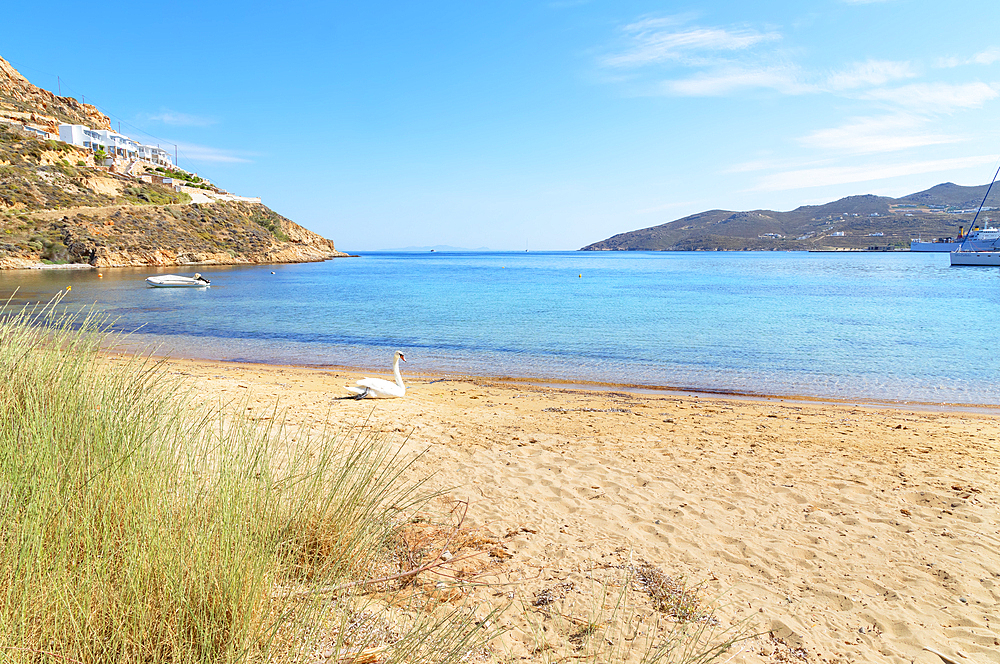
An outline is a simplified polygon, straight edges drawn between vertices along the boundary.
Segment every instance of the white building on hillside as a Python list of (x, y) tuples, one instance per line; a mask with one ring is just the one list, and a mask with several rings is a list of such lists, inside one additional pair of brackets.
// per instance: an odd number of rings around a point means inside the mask
[(53, 138), (52, 134), (42, 129), (29, 125), (23, 125), (23, 130), (34, 134), (43, 139), (49, 140)]
[(113, 158), (138, 159), (160, 165), (170, 167), (174, 166), (169, 152), (158, 147), (142, 144), (116, 132), (108, 130), (92, 130), (83, 125), (59, 124), (59, 139), (64, 142), (96, 152), (103, 149), (106, 154)]
[(88, 130), (82, 125), (59, 124), (59, 140), (72, 145), (84, 146), (83, 131)]

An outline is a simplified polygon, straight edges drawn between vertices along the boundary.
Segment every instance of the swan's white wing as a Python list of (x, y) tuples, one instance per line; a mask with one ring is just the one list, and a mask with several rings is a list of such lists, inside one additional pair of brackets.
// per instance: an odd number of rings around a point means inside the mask
[(367, 378), (357, 381), (356, 385), (363, 387), (367, 387), (374, 390), (383, 391), (398, 391), (398, 386), (393, 382), (384, 379), (376, 378)]
[(356, 387), (347, 387), (348, 390), (357, 394), (362, 394), (367, 390), (368, 396), (383, 398), (403, 397), (405, 394), (405, 387), (401, 388), (396, 383), (378, 378), (366, 378), (356, 382)]

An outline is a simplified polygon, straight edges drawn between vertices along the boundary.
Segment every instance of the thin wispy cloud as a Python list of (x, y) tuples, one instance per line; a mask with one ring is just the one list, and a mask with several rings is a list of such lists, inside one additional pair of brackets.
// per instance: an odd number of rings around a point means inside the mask
[(145, 116), (148, 121), (157, 122), (167, 125), (174, 126), (199, 127), (205, 127), (213, 125), (217, 123), (214, 119), (196, 115), (169, 110), (164, 110), (158, 113), (150, 114)]
[(798, 159), (788, 158), (786, 159), (760, 159), (742, 162), (734, 163), (722, 170), (723, 173), (738, 173), (772, 171), (782, 169), (797, 169), (808, 166), (832, 163), (829, 159), (820, 159), (805, 163)]
[[(839, 63), (808, 64), (830, 56), (813, 54), (808, 46), (789, 44), (779, 28), (747, 25), (701, 25), (690, 16), (647, 17), (620, 27), (616, 48), (596, 61), (609, 83), (625, 86), (634, 94), (670, 97), (739, 99), (759, 90), (787, 97), (824, 96), (831, 101), (816, 116), (802, 119), (813, 126), (794, 130), (774, 148), (777, 155), (791, 143), (797, 145), (796, 155), (729, 165), (727, 172), (754, 173), (759, 179), (750, 191), (787, 191), (834, 185), (887, 181), (896, 178), (957, 170), (992, 163), (995, 157), (936, 154), (934, 160), (919, 159), (919, 150), (936, 146), (953, 146), (971, 141), (967, 131), (956, 129), (954, 115), (983, 107), (1000, 97), (1000, 84), (945, 76), (938, 70), (939, 80), (928, 80), (927, 71), (934, 71), (931, 58), (893, 60), (852, 56), (848, 50)], [(990, 46), (953, 64), (985, 66), (1000, 62), (1000, 49)], [(635, 211), (644, 214), (670, 208), (657, 206)], [(853, 4), (871, 4), (857, 0)]]
[(748, 28), (692, 27), (683, 27), (677, 24), (685, 22), (684, 17), (668, 17), (664, 18), (649, 18), (624, 26), (621, 30), (625, 37), (626, 44), (617, 52), (604, 58), (602, 64), (607, 67), (632, 68), (664, 63), (702, 64), (716, 54), (744, 50), (761, 43), (778, 40), (782, 37), (776, 32), (762, 32)]
[(981, 107), (986, 102), (1000, 96), (995, 87), (981, 82), (951, 84), (939, 83), (918, 83), (892, 88), (883, 88), (864, 92), (860, 98), (887, 102), (918, 113), (940, 114), (953, 112), (957, 110)]
[(829, 92), (836, 93), (879, 86), (897, 80), (915, 77), (916, 73), (910, 64), (905, 62), (879, 61), (870, 60), (830, 74), (824, 79), (810, 75), (794, 64), (768, 64), (750, 65), (722, 64), (697, 73), (688, 77), (663, 81), (659, 88), (662, 93), (681, 96), (721, 96), (740, 90), (755, 89), (769, 89), (788, 95), (797, 95)]
[(831, 74), (828, 78), (827, 85), (833, 90), (847, 90), (865, 87), (883, 85), (892, 81), (914, 77), (917, 75), (910, 63), (904, 62), (869, 60), (865, 62), (856, 63), (848, 68)]
[(974, 56), (970, 61), (975, 64), (988, 65), (1000, 61), (1000, 48), (996, 47), (992, 47)]
[(663, 93), (679, 96), (722, 96), (738, 90), (756, 88), (771, 89), (787, 94), (801, 94), (814, 91), (814, 87), (801, 83), (797, 70), (789, 66), (764, 66), (756, 68), (727, 67), (708, 72), (701, 72), (687, 78), (664, 81), (659, 88)]
[(253, 163), (252, 157), (257, 156), (257, 153), (224, 149), (189, 143), (177, 142), (177, 148), (182, 159), (198, 162), (213, 163)]
[[(782, 40), (778, 30), (746, 27), (692, 25), (692, 16), (646, 17), (621, 27), (619, 33), (623, 40), (612, 53), (599, 59), (598, 63), (607, 74), (604, 81), (637, 86), (641, 94), (694, 97), (722, 96), (754, 89), (765, 89), (788, 95), (828, 93), (844, 95), (851, 99), (890, 103), (905, 107), (910, 104), (917, 113), (949, 113), (955, 110), (978, 107), (997, 96), (997, 89), (985, 83), (919, 83), (890, 87), (894, 83), (920, 77), (919, 67), (912, 62), (873, 59), (852, 63), (828, 73), (810, 72), (789, 59), (788, 53), (763, 46)], [(990, 47), (965, 60), (965, 64), (991, 64), (1000, 60), (1000, 48)]]
[[(662, 80), (645, 85), (646, 91), (669, 96), (721, 96), (742, 90), (767, 89), (790, 95), (858, 90), (916, 77), (917, 73), (910, 62), (871, 59), (852, 64), (828, 74), (812, 73), (803, 70), (780, 51), (765, 47), (783, 40), (779, 30), (748, 27), (691, 25), (692, 19), (688, 16), (648, 17), (624, 26), (618, 30), (625, 40), (612, 54), (604, 56), (598, 63), (606, 70), (615, 71), (643, 72), (643, 77), (660, 76)], [(686, 75), (676, 75), (683, 70), (689, 71)]]
[(950, 57), (939, 58), (936, 62), (936, 66), (940, 68), (952, 68), (969, 65), (990, 65), (1000, 61), (1000, 47), (994, 46), (986, 49), (968, 58)]
[(921, 126), (926, 123), (923, 118), (907, 115), (896, 115), (879, 117), (853, 118), (847, 123), (838, 127), (817, 130), (799, 139), (801, 146), (843, 153), (858, 154), (884, 153), (919, 147), (942, 144), (958, 143), (964, 140), (962, 136), (921, 131)]
[(995, 163), (997, 155), (980, 155), (974, 156), (916, 162), (910, 161), (879, 164), (866, 164), (862, 166), (840, 166), (794, 170), (773, 174), (765, 177), (750, 191), (783, 191), (823, 186), (846, 184), (871, 181), (936, 172), (946, 172)]

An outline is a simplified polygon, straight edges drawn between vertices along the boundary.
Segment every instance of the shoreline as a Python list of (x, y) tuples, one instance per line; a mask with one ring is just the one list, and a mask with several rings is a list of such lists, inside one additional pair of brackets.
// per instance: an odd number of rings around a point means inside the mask
[[(788, 338), (749, 347), (735, 327), (727, 324), (722, 332), (699, 331), (698, 320), (712, 320), (713, 312), (699, 304), (688, 326), (669, 316), (663, 319), (691, 331), (694, 342), (678, 344), (676, 334), (655, 336), (655, 316), (636, 308), (649, 342), (615, 335), (619, 321), (587, 308), (605, 300), (581, 296), (580, 312), (593, 316), (600, 333), (591, 340), (585, 327), (544, 316), (533, 329), (528, 308), (517, 305), (523, 286), (537, 278), (526, 259), (515, 273), (506, 259), (475, 259), (475, 290), (484, 285), (502, 295), (504, 315), (494, 321), (496, 306), (488, 318), (497, 324), (481, 334), (445, 322), (464, 313), (434, 295), (439, 276), (464, 265), (382, 259), (364, 266), (333, 262), (282, 270), (275, 266), (206, 267), (213, 286), (203, 294), (178, 297), (169, 291), (151, 291), (140, 281), (150, 269), (118, 268), (100, 278), (91, 270), (59, 276), (60, 270), (39, 270), (9, 284), (25, 286), (18, 296), (33, 300), (71, 282), (74, 302), (106, 301), (118, 317), (117, 329), (135, 331), (134, 346), (160, 347), (160, 355), (381, 371), (385, 339), (415, 354), (411, 365), (442, 375), (472, 375), (477, 378), (586, 389), (716, 395), (735, 398), (811, 400), (907, 408), (987, 411), (1000, 407), (998, 372), (980, 346), (964, 362), (958, 345), (941, 343), (943, 309), (921, 305), (892, 311), (892, 318), (922, 316), (930, 331), (900, 330), (887, 335), (868, 325), (846, 324), (839, 298), (826, 303), (825, 294), (805, 309), (789, 299), (777, 299), (794, 314), (795, 325), (776, 324), (772, 318), (750, 324), (748, 330), (788, 331)], [(411, 302), (423, 312), (445, 307), (416, 330), (404, 315), (388, 317), (384, 336), (357, 335), (351, 316), (367, 322), (382, 304), (363, 287), (378, 270), (391, 270), (394, 288), (407, 283), (402, 276), (426, 264), (434, 278)], [(562, 298), (578, 291), (604, 298), (625, 273), (608, 264), (590, 280), (578, 278), (579, 271), (548, 273), (577, 263), (562, 258), (545, 262), (544, 279), (557, 284)], [(226, 324), (228, 306), (254, 306), (267, 301), (263, 315), (234, 326)], [(746, 276), (745, 267), (783, 266), (782, 274), (798, 272), (799, 261), (731, 262), (733, 274)], [(955, 281), (956, 294), (968, 285), (963, 276), (922, 260), (920, 272)], [(741, 319), (753, 315), (729, 295), (718, 314)], [(864, 317), (884, 317), (883, 307), (870, 298), (859, 301)], [(339, 290), (351, 297), (365, 293), (351, 313), (338, 310)], [(808, 328), (828, 313), (837, 321), (827, 333)], [(683, 261), (668, 264), (700, 276), (705, 267)], [(655, 264), (639, 261), (628, 269), (640, 274)], [(964, 324), (983, 324), (967, 311), (958, 316)], [(830, 263), (825, 261), (807, 263), (828, 270)], [(892, 275), (906, 274), (895, 260)], [(721, 344), (714, 350), (708, 345), (710, 338)], [(211, 271), (232, 276), (213, 278)]]
[[(455, 501), (469, 501), (468, 526), (500, 546), (500, 557), (488, 557), (490, 581), (509, 586), (512, 597), (534, 615), (533, 602), (546, 591), (569, 588), (562, 612), (584, 618), (594, 603), (593, 591), (610, 568), (649, 563), (673, 578), (701, 586), (708, 597), (719, 598), (718, 616), (725, 626), (749, 619), (758, 635), (732, 653), (732, 664), (851, 661), (932, 664), (927, 647), (974, 664), (991, 661), (1000, 643), (1000, 573), (995, 564), (1000, 546), (1000, 419), (989, 413), (792, 400), (734, 398), (718, 395), (570, 389), (469, 377), (403, 373), (408, 389), (404, 399), (351, 400), (344, 386), (365, 375), (385, 377), (387, 372), (169, 358), (160, 358), (164, 371), (197, 392), (207, 404), (237, 411), (266, 427), (276, 419), (291, 439), (321, 435), (324, 431), (373, 433), (393, 440), (412, 463), (409, 477), (440, 493), (434, 504), (444, 511)], [(502, 647), (514, 660), (547, 661), (537, 653), (537, 632), (510, 614)], [(487, 604), (497, 601), (489, 585), (469, 589), (470, 599)], [(572, 644), (553, 641), (551, 656), (573, 656)]]
[(245, 262), (221, 263), (216, 261), (157, 264), (151, 263), (123, 265), (99, 266), (88, 263), (56, 263), (48, 264), (40, 262), (14, 266), (0, 266), (0, 273), (7, 271), (11, 272), (37, 270), (90, 270), (94, 271), (137, 270), (153, 269), (158, 270), (178, 268), (186, 269), (191, 268), (220, 267), (280, 266), (307, 263), (319, 263), (342, 258), (356, 258), (361, 256), (356, 254), (338, 253), (338, 255), (308, 260), (278, 262)]
[[(862, 397), (848, 398), (821, 397), (806, 395), (732, 391), (679, 387), (666, 385), (658, 386), (635, 384), (549, 378), (540, 378), (429, 371), (411, 372), (401, 367), (405, 382), (407, 376), (425, 380), (448, 380), (509, 387), (528, 386), (558, 390), (603, 393), (621, 392), (638, 395), (667, 397), (674, 396), (756, 402), (780, 402), (881, 409), (912, 410), (923, 412), (962, 412), (1000, 416), (1000, 405), (890, 400), (882, 400)], [(389, 375), (385, 367), (361, 367), (348, 365), (286, 364), (242, 359), (230, 360), (162, 355), (152, 353), (147, 356), (157, 360), (217, 364), (225, 366), (264, 367), (279, 369), (341, 373), (347, 375)], [(144, 355), (140, 352), (126, 352), (135, 355)]]

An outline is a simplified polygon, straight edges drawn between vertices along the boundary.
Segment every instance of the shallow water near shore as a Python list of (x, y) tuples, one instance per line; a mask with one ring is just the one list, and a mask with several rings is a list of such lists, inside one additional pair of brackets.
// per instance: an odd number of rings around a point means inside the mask
[[(607, 383), (751, 394), (796, 395), (824, 398), (1000, 405), (1000, 364), (995, 356), (992, 326), (1000, 299), (1000, 271), (994, 268), (951, 268), (946, 254), (896, 253), (663, 252), (443, 253), (373, 253), (321, 263), (267, 266), (118, 269), (95, 271), (9, 271), (0, 273), (0, 296), (16, 305), (47, 300), (65, 286), (73, 286), (66, 301), (80, 308), (95, 304), (113, 318), (115, 330), (134, 332), (129, 342), (170, 356), (301, 365), (362, 367), (385, 373), (393, 349), (405, 351), (412, 371)], [(149, 274), (190, 274), (196, 269), (213, 282), (209, 289), (153, 289), (142, 282)]]

